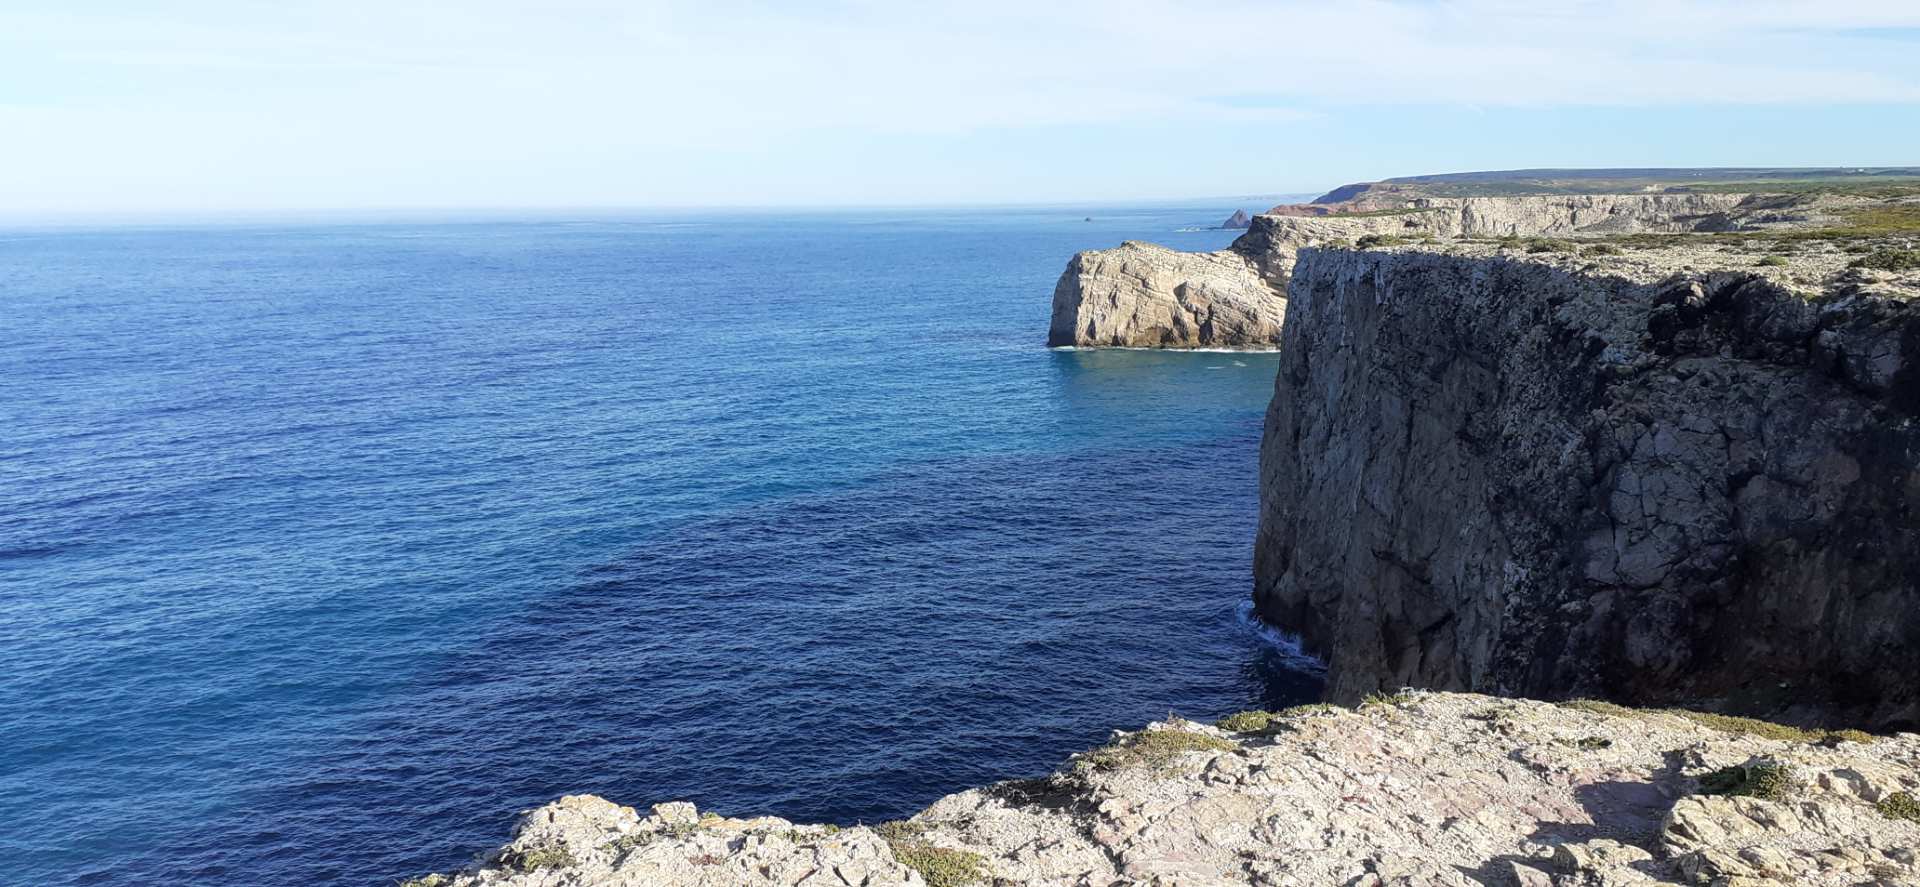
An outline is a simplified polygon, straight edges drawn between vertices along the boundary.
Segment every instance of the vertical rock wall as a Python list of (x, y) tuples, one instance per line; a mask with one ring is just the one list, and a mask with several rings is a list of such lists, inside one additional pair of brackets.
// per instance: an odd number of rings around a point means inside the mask
[(1330, 659), (1330, 695), (1339, 700), (1406, 685), (1558, 697), (1590, 694), (1653, 703), (1713, 699), (1745, 712), (1912, 727), (1920, 722), (1920, 311), (1901, 300), (1837, 293), (1810, 300), (1743, 272), (1636, 281), (1518, 259), (1411, 252), (1307, 249), (1293, 272), (1282, 362), (1262, 444), (1262, 519), (1255, 555), (1258, 610)]

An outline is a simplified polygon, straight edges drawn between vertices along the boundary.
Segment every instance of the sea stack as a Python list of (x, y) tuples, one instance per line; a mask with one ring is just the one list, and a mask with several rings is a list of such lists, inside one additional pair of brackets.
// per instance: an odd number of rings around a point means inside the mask
[(1219, 226), (1220, 229), (1247, 229), (1250, 225), (1250, 218), (1244, 210), (1236, 210), (1228, 219)]

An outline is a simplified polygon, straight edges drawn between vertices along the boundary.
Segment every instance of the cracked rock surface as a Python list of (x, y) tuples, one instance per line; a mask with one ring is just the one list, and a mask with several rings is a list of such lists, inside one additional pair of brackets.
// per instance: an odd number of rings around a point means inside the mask
[(1839, 244), (1810, 250), (1767, 268), (1707, 237), (1596, 259), (1575, 253), (1534, 255), (1473, 241), (1377, 249), (1306, 249), (1293, 271), (1282, 361), (1264, 433), (1255, 598), (1259, 611), (1329, 659), (1330, 699), (1350, 702), (1373, 690), (1414, 686), (1554, 698), (1582, 695), (1660, 705), (1712, 700), (1716, 707), (1800, 722), (1832, 721), (1901, 730), (1920, 722), (1920, 455), (1920, 277), (1850, 269)]
[[(1089, 754), (1049, 778), (1002, 783), (945, 797), (911, 819), (915, 845), (977, 858), (979, 885), (1544, 885), (1908, 885), (1920, 883), (1920, 824), (1875, 809), (1893, 795), (1920, 791), (1920, 736), (1907, 734), (1864, 741), (1771, 739), (1667, 713), (1587, 709), (1466, 694), (1415, 692), (1353, 710), (1316, 706), (1278, 716), (1258, 732), (1237, 733), (1177, 720), (1147, 728), (1186, 734), (1195, 748), (1148, 760), (1120, 761)], [(593, 797), (563, 798), (524, 816), (512, 843), (472, 868), (429, 883), (452, 885), (919, 885), (928, 883), (876, 829), (799, 826), (777, 819), (701, 818), (686, 804), (660, 805), (647, 814)], [(1789, 789), (1776, 799), (1700, 793), (1715, 772), (1758, 761), (1788, 774)], [(1123, 747), (1138, 734), (1117, 734)]]

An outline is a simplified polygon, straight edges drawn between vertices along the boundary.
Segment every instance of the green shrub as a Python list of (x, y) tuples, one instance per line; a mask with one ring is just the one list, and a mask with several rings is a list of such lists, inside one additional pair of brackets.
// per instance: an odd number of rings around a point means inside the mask
[(1920, 802), (1910, 793), (1903, 791), (1890, 794), (1875, 804), (1875, 810), (1883, 816), (1893, 819), (1902, 819), (1920, 823)]
[(1769, 255), (1760, 259), (1757, 263), (1758, 266), (1765, 267), (1786, 267), (1789, 263), (1788, 259), (1783, 256), (1777, 255)]
[(1920, 250), (1906, 249), (1878, 249), (1850, 263), (1849, 267), (1897, 272), (1915, 270), (1920, 270)]
[(980, 882), (986, 875), (985, 859), (976, 853), (922, 844), (909, 846), (894, 846), (894, 855), (899, 862), (919, 872), (929, 887), (960, 887)]
[(1587, 246), (1582, 249), (1582, 253), (1589, 256), (1623, 256), (1624, 252), (1620, 247), (1606, 243), (1600, 243)]
[(934, 846), (924, 840), (926, 825), (904, 821), (892, 821), (875, 826), (875, 830), (889, 845), (898, 861), (920, 873), (930, 887), (960, 887), (982, 881), (986, 875), (985, 859), (976, 853)]
[(1347, 711), (1341, 707), (1327, 703), (1313, 703), (1289, 707), (1278, 714), (1282, 718), (1306, 717), (1323, 714), (1334, 714)]
[(1562, 253), (1571, 252), (1575, 246), (1570, 242), (1562, 239), (1548, 238), (1531, 238), (1526, 243), (1526, 252), (1534, 254), (1545, 253)]
[(1723, 768), (1705, 775), (1699, 781), (1701, 794), (1735, 796), (1750, 796), (1772, 801), (1785, 801), (1792, 795), (1795, 786), (1790, 768), (1782, 764), (1770, 762), (1755, 762)]
[(1412, 693), (1403, 691), (1389, 694), (1378, 692), (1368, 694), (1363, 700), (1360, 706), (1362, 709), (1377, 706), (1387, 706), (1394, 707), (1410, 702), (1414, 698)]
[(404, 880), (399, 883), (399, 887), (444, 887), (451, 882), (445, 874), (433, 873), (421, 877)]
[(1795, 742), (1813, 742), (1821, 740), (1827, 735), (1827, 731), (1811, 730), (1750, 718), (1678, 709), (1669, 709), (1664, 712), (1724, 733)]
[(525, 872), (546, 868), (556, 868), (574, 865), (575, 861), (569, 850), (564, 847), (542, 847), (522, 850), (507, 850), (501, 854), (500, 861), (503, 866)]
[(1603, 737), (1593, 736), (1580, 738), (1575, 745), (1582, 750), (1596, 750), (1610, 748), (1614, 744), (1612, 740)]
[(1271, 712), (1251, 710), (1235, 713), (1219, 720), (1215, 725), (1220, 729), (1238, 733), (1251, 733), (1266, 730), (1271, 724), (1274, 716)]
[(1406, 238), (1389, 234), (1371, 234), (1360, 237), (1356, 243), (1356, 247), (1360, 249), (1367, 249), (1377, 247), (1401, 245), (1407, 242)]
[(1210, 735), (1177, 730), (1146, 730), (1123, 737), (1108, 745), (1084, 754), (1078, 765), (1092, 770), (1109, 771), (1140, 765), (1162, 768), (1174, 762), (1182, 755), (1189, 752), (1230, 751), (1236, 747), (1233, 743)]

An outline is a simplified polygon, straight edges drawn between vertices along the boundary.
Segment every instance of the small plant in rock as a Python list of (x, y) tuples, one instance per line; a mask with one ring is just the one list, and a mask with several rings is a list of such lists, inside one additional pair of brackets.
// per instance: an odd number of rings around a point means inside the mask
[(1903, 791), (1889, 794), (1874, 805), (1876, 812), (1890, 819), (1901, 819), (1920, 823), (1920, 800), (1910, 793)]
[(1837, 745), (1844, 742), (1867, 744), (1874, 742), (1875, 738), (1873, 735), (1857, 729), (1843, 729), (1828, 732), (1821, 741), (1824, 745)]
[(1407, 242), (1406, 238), (1400, 236), (1388, 234), (1370, 234), (1360, 237), (1356, 243), (1356, 247), (1360, 249), (1368, 249), (1377, 247), (1401, 245)]
[(1749, 796), (1771, 801), (1785, 801), (1793, 794), (1795, 787), (1791, 769), (1783, 764), (1767, 761), (1757, 761), (1746, 764), (1727, 767), (1707, 774), (1699, 779), (1701, 794), (1729, 796)]
[(1622, 249), (1612, 244), (1602, 243), (1588, 246), (1582, 249), (1582, 254), (1590, 256), (1617, 256), (1625, 254)]
[(1083, 755), (1077, 766), (1099, 771), (1111, 771), (1139, 765), (1161, 768), (1172, 763), (1188, 752), (1231, 751), (1236, 747), (1232, 742), (1209, 735), (1179, 730), (1147, 730), (1129, 735)]
[(1327, 703), (1313, 703), (1289, 707), (1280, 712), (1279, 716), (1285, 718), (1307, 717), (1321, 715), (1339, 714), (1346, 710), (1338, 706)]
[(445, 874), (433, 873), (421, 877), (404, 880), (399, 883), (398, 887), (444, 887), (451, 882)]
[(1778, 255), (1769, 255), (1758, 260), (1757, 265), (1763, 267), (1785, 267), (1789, 265), (1789, 261), (1786, 257)]
[(528, 849), (509, 850), (502, 853), (500, 861), (503, 866), (525, 872), (546, 868), (558, 868), (574, 865), (575, 861), (570, 851), (563, 847), (541, 847)]
[(1369, 693), (1362, 701), (1360, 708), (1364, 709), (1379, 706), (1396, 707), (1414, 700), (1413, 694), (1404, 690), (1399, 692), (1389, 694), (1380, 692)]
[(1573, 244), (1566, 240), (1551, 238), (1534, 238), (1527, 241), (1526, 246), (1526, 252), (1534, 254), (1545, 253), (1565, 253), (1573, 251)]
[(1236, 713), (1221, 719), (1214, 725), (1220, 729), (1238, 733), (1250, 733), (1263, 731), (1269, 728), (1274, 718), (1271, 712), (1251, 710)]
[(637, 832), (619, 837), (602, 845), (601, 850), (616, 855), (623, 855), (634, 849), (648, 845), (656, 839), (657, 835), (651, 832)]
[(1597, 750), (1609, 748), (1614, 744), (1612, 740), (1604, 737), (1588, 736), (1580, 739), (1575, 743), (1577, 747), (1583, 750)]
[(985, 859), (978, 854), (967, 851), (938, 847), (927, 842), (924, 837), (926, 825), (903, 821), (892, 821), (875, 826), (875, 830), (888, 844), (899, 862), (920, 873), (930, 887), (961, 887), (983, 881), (987, 875)]
[(1920, 250), (1908, 249), (1877, 249), (1850, 263), (1848, 267), (1898, 272), (1920, 270)]

